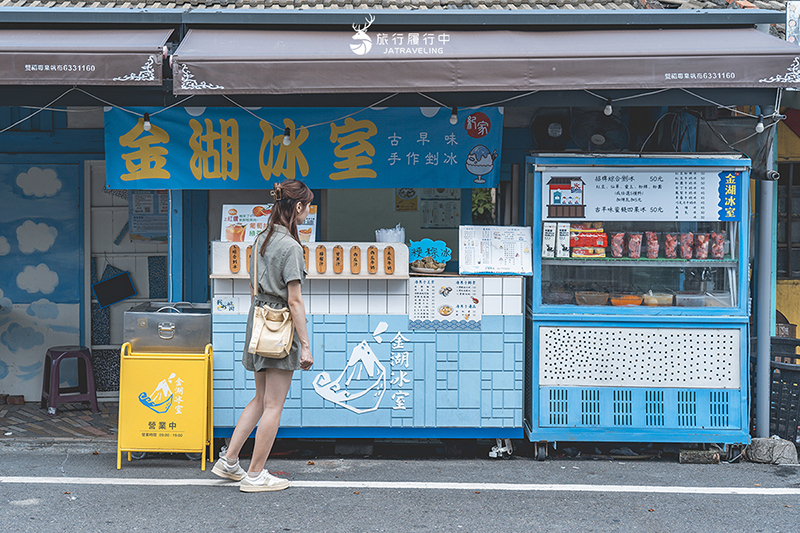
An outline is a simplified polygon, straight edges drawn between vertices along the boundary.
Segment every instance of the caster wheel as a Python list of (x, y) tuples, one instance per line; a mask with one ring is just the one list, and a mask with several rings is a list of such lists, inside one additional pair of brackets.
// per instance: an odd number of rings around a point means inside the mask
[(536, 459), (539, 461), (543, 461), (546, 459), (547, 451), (547, 443), (545, 442), (535, 443), (535, 448), (534, 450)]
[(185, 453), (186, 457), (190, 460), (195, 461), (200, 461), (202, 457), (202, 453)]
[(146, 457), (147, 453), (148, 452), (131, 452), (131, 458), (134, 460), (140, 460)]

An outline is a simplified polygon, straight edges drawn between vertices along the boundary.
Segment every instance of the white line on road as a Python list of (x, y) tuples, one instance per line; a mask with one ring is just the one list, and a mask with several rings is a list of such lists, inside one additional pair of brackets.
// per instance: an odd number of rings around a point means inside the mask
[[(800, 488), (725, 487), (648, 486), (636, 485), (543, 484), (490, 483), (418, 482), (348, 481), (292, 481), (291, 486), (297, 488), (383, 489), (478, 491), (588, 492), (685, 494), (778, 496), (779, 495), (800, 495)], [(156, 479), (110, 478), (50, 477), (19, 477), (5, 476), (0, 478), (0, 483), (37, 484), (143, 486), (217, 486), (238, 487), (238, 483), (215, 479)]]

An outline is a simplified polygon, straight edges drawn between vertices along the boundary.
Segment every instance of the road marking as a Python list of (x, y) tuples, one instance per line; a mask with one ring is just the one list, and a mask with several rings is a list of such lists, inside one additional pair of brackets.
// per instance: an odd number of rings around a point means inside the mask
[[(419, 482), (346, 481), (292, 481), (291, 486), (297, 488), (368, 489), (390, 489), (468, 491), (569, 492), (692, 494), (725, 495), (752, 495), (763, 496), (786, 495), (800, 495), (800, 488), (726, 487), (647, 486), (637, 485), (543, 484), (489, 483)], [(148, 486), (217, 486), (238, 487), (239, 483), (215, 479), (158, 479), (114, 478), (50, 477), (27, 477), (1, 476), (0, 483), (37, 484)]]

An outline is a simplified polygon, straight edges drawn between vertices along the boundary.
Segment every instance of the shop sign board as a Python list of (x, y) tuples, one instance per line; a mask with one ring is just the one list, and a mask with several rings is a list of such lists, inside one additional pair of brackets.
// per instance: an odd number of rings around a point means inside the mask
[(121, 468), (121, 453), (126, 451), (181, 452), (204, 452), (208, 442), (210, 423), (210, 390), (211, 368), (210, 353), (202, 354), (139, 354), (130, 352), (130, 344), (126, 343), (122, 350), (120, 377), (120, 406), (117, 467)]
[(542, 211), (544, 220), (567, 220), (574, 219), (614, 221), (671, 221), (740, 221), (743, 215), (742, 187), (746, 186), (741, 169), (724, 169), (707, 167), (641, 168), (610, 167), (572, 168), (562, 167), (542, 172)]
[(266, 189), (285, 179), (297, 179), (316, 189), (369, 188), (419, 188), (432, 186), (453, 189), (498, 186), (502, 137), (503, 109), (494, 107), (459, 110), (455, 124), (450, 124), (451, 110), (446, 108), (181, 108), (136, 108), (125, 110), (110, 108), (105, 111), (106, 184), (113, 189)]
[[(239, 204), (226, 204), (222, 206), (221, 227), (220, 240), (224, 242), (243, 242), (252, 243), (258, 234), (267, 228), (273, 203), (243, 205)], [(317, 206), (311, 204), (308, 215), (303, 223), (298, 225), (298, 232), (301, 242), (315, 242), (317, 214)]]

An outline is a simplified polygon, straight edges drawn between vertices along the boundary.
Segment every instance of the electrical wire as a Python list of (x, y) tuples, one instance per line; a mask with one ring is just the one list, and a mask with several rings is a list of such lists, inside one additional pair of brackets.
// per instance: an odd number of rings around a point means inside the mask
[(18, 125), (32, 118), (43, 111), (50, 108), (53, 105), (59, 100), (74, 90), (76, 90), (76, 87), (72, 87), (63, 93), (44, 107), (38, 110), (26, 117), (22, 119), (1, 130), (0, 129), (0, 134), (12, 129)]

